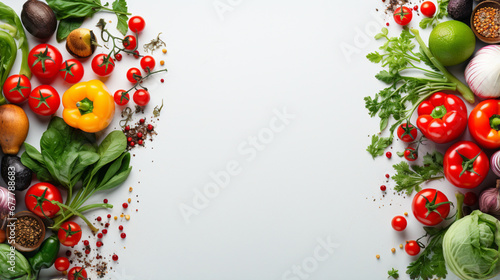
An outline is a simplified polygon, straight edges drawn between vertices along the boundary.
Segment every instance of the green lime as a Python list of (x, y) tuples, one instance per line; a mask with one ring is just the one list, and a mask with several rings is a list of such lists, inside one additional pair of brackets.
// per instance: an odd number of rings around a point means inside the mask
[(467, 60), (473, 53), (475, 49), (476, 38), (472, 30), (465, 24), (459, 21), (451, 20), (438, 24), (432, 31), (429, 38), (429, 49), (438, 61), (439, 61), (445, 66), (450, 66), (459, 64)]

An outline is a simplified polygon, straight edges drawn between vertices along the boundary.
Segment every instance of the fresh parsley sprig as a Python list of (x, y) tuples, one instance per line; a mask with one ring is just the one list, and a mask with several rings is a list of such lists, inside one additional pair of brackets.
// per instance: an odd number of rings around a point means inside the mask
[[(420, 103), (435, 92), (448, 90), (460, 92), (468, 102), (474, 103), (474, 95), (469, 88), (452, 75), (432, 54), (421, 38), (418, 30), (404, 28), (399, 37), (388, 37), (388, 28), (383, 28), (381, 32), (374, 37), (378, 39), (383, 39), (387, 41), (379, 48), (381, 52), (377, 51), (367, 54), (367, 59), (374, 63), (380, 63), (385, 69), (380, 71), (375, 77), (389, 86), (377, 93), (373, 98), (369, 96), (364, 98), (366, 107), (371, 117), (379, 116), (380, 120), (380, 132), (388, 128), (391, 117), (395, 122), (390, 127), (390, 136), (384, 137), (372, 138), (372, 142), (367, 150), (374, 158), (382, 154), (384, 149), (388, 147), (392, 142), (394, 130), (404, 121), (409, 119)], [(419, 51), (414, 51), (416, 46), (414, 38), (419, 46)]]
[(444, 178), (443, 163), (443, 155), (439, 152), (436, 151), (431, 154), (426, 154), (423, 158), (423, 166), (415, 165), (410, 166), (405, 160), (393, 166), (397, 173), (391, 177), (396, 183), (395, 190), (399, 192), (405, 191), (407, 195), (411, 195), (414, 190), (418, 192), (422, 189), (420, 184), (434, 180), (439, 180)]
[(393, 267), (392, 269), (388, 271), (389, 278), (388, 276), (388, 278), (398, 279), (399, 278), (399, 274), (398, 270), (394, 269)]

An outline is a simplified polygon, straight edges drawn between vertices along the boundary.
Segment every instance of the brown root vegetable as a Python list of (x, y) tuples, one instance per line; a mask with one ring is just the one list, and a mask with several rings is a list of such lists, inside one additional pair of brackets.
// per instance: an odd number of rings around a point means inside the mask
[(4, 154), (15, 155), (18, 153), (21, 146), (24, 142), (27, 136), (29, 128), (29, 122), (28, 118), (26, 114), (22, 108), (16, 105), (10, 104), (7, 104), (0, 106), (0, 145)]
[(46, 3), (36, 0), (28, 0), (23, 6), (21, 14), (21, 19), (24, 26), (29, 33), (35, 37), (41, 39), (46, 39), (52, 36), (55, 31), (57, 26), (57, 22), (56, 17), (53, 11)]
[(97, 46), (97, 42), (94, 34), (91, 30), (84, 28), (79, 28), (74, 30), (70, 33), (66, 39), (66, 48), (71, 55), (78, 58), (87, 58), (91, 56), (94, 52)]

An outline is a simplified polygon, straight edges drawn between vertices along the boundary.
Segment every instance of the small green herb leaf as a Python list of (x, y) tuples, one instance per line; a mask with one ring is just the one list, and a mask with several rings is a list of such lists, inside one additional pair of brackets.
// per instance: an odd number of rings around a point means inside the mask
[(392, 138), (388, 137), (380, 137), (376, 135), (373, 135), (372, 138), (371, 143), (368, 147), (367, 150), (372, 156), (374, 158), (378, 156), (383, 155), (384, 151), (388, 146), (392, 144)]
[(394, 279), (398, 279), (399, 277), (399, 275), (398, 270), (397, 270), (393, 268), (392, 269), (388, 271), (389, 278), (390, 277), (392, 277)]

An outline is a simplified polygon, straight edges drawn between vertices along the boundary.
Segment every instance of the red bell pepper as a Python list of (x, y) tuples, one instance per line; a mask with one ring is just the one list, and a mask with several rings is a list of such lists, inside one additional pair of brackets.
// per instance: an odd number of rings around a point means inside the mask
[(500, 148), (500, 100), (485, 100), (478, 104), (472, 111), (469, 117), (469, 130), (471, 135), (478, 144), (485, 148), (491, 149)]
[(451, 94), (446, 94), (441, 92), (437, 92), (432, 95), (421, 103), (418, 108), (417, 126), (421, 131), (425, 137), (434, 142), (439, 144), (451, 142), (460, 136), (464, 131), (467, 125), (467, 108), (463, 101), (455, 95)]
[(489, 160), (486, 154), (474, 143), (470, 141), (459, 141), (451, 146), (445, 153), (443, 163), (445, 178), (451, 183), (457, 187), (470, 189), (479, 186), (487, 176), (489, 171)]

